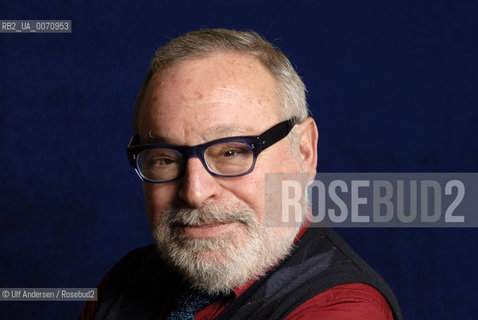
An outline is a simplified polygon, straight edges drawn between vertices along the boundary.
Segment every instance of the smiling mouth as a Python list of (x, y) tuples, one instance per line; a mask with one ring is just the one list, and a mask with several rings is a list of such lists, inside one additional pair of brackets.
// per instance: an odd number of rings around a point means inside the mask
[(217, 222), (211, 223), (204, 223), (192, 225), (176, 225), (180, 231), (180, 233), (188, 238), (213, 238), (218, 237), (229, 229), (233, 223)]

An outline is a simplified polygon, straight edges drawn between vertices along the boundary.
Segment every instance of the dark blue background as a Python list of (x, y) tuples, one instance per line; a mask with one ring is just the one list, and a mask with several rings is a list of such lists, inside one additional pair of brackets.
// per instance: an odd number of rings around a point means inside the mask
[[(155, 48), (181, 33), (202, 27), (221, 27), (256, 30), (281, 48), (293, 61), (309, 90), (308, 101), (319, 128), (319, 172), (478, 172), (478, 102), (478, 6), (475, 1), (218, 1), (151, 1), (135, 4), (125, 1), (78, 2), (0, 1), (0, 19), (72, 19), (73, 34), (0, 34), (0, 235), (0, 287), (94, 287), (111, 265), (130, 250), (150, 242), (151, 238), (144, 212), (141, 185), (125, 159), (125, 147), (131, 135), (130, 120), (136, 95)], [(396, 293), (406, 319), (476, 319), (477, 255), (477, 229), (339, 229), (355, 249), (381, 273)], [(0, 317), (11, 319), (73, 319), (80, 311), (82, 303), (64, 302), (2, 302), (0, 306)]]

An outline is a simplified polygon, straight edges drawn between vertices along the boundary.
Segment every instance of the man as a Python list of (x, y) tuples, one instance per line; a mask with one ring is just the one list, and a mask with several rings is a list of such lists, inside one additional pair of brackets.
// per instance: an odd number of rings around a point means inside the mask
[(393, 294), (380, 277), (369, 267), (330, 229), (303, 226), (267, 227), (266, 220), (282, 213), (266, 211), (265, 199), (270, 199), (266, 185), (266, 173), (316, 173), (318, 130), (313, 119), (309, 117), (305, 97), (305, 87), (288, 60), (278, 49), (255, 33), (219, 29), (193, 31), (173, 40), (157, 51), (137, 100), (133, 124), (135, 134), (128, 147), (129, 160), (143, 181), (148, 218), (157, 245), (135, 250), (122, 259), (105, 277), (99, 287), (98, 303), (87, 303), (81, 316), (85, 319), (401, 319), (400, 311)]

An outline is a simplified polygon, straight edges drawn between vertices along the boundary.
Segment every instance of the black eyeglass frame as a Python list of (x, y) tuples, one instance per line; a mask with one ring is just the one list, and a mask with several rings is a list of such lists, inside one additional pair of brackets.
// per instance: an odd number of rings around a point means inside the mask
[[(186, 168), (188, 159), (195, 157), (199, 159), (210, 175), (220, 177), (238, 177), (248, 174), (253, 171), (258, 155), (264, 150), (286, 137), (298, 121), (294, 118), (287, 120), (279, 123), (258, 136), (239, 136), (227, 137), (214, 140), (201, 144), (193, 146), (181, 146), (169, 144), (139, 144), (139, 135), (135, 134), (131, 139), (126, 150), (130, 164), (135, 170), (139, 177), (144, 181), (152, 183), (164, 183), (173, 181), (179, 179), (183, 174)], [(239, 142), (247, 144), (253, 152), (253, 161), (250, 168), (246, 172), (234, 175), (225, 175), (216, 173), (210, 169), (204, 157), (204, 154), (207, 148), (218, 143), (226, 143), (228, 142)], [(151, 180), (143, 176), (139, 170), (137, 162), (138, 156), (143, 150), (162, 148), (174, 150), (181, 154), (183, 161), (183, 165), (181, 171), (176, 178), (164, 181), (159, 181)]]

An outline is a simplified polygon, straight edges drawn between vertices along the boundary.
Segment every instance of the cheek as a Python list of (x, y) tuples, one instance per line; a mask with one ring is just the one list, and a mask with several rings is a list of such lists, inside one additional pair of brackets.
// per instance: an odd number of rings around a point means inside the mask
[(285, 139), (277, 144), (277, 148), (273, 149), (271, 153), (268, 155), (266, 172), (277, 173), (297, 173), (301, 172), (301, 168), (300, 161), (294, 154), (289, 145), (289, 142)]
[(245, 203), (249, 206), (256, 212), (257, 218), (261, 223), (263, 220), (265, 208), (264, 177), (265, 176), (260, 174), (258, 175), (254, 172), (250, 174), (243, 177), (244, 178), (236, 181), (235, 180), (233, 185), (231, 185), (227, 188), (236, 198)]
[(244, 181), (239, 183), (240, 187), (234, 192), (240, 199), (244, 201), (254, 209), (257, 214), (258, 219), (262, 224), (267, 219), (277, 219), (279, 213), (281, 212), (281, 208), (277, 207), (281, 202), (279, 197), (281, 196), (281, 182), (277, 180), (280, 173), (295, 173), (300, 172), (300, 167), (296, 159), (294, 158), (288, 145), (288, 141), (282, 141), (269, 150), (271, 151), (260, 155), (256, 163), (255, 169), (250, 175), (246, 175)]
[(161, 214), (164, 210), (170, 207), (173, 203), (175, 198), (175, 194), (177, 194), (177, 189), (174, 184), (170, 184), (164, 185), (159, 184), (143, 183), (143, 189), (145, 197), (147, 215), (149, 224), (153, 228), (158, 225)]

